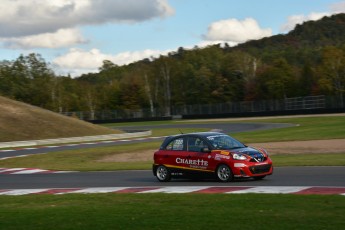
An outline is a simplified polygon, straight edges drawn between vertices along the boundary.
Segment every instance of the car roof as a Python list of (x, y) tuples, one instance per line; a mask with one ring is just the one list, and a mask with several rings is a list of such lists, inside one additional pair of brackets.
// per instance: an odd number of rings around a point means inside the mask
[(188, 136), (200, 136), (205, 137), (219, 135), (226, 135), (226, 134), (218, 132), (196, 132), (194, 133), (179, 134), (177, 135), (169, 136), (169, 138), (181, 137)]
[(179, 134), (166, 137), (161, 146), (160, 149), (163, 149), (172, 139), (176, 139), (182, 137), (194, 136), (195, 137), (202, 137), (207, 138), (205, 137), (211, 136), (226, 135), (226, 134), (218, 132), (197, 132), (193, 133)]

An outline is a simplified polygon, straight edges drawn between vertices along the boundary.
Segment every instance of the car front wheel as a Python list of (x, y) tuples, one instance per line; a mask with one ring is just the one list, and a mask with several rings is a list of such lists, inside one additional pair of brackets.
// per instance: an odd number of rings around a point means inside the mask
[(227, 182), (232, 181), (233, 177), (232, 171), (231, 170), (229, 166), (225, 164), (222, 164), (218, 166), (216, 172), (217, 179), (221, 181), (222, 182)]
[(171, 177), (170, 170), (169, 172), (168, 168), (162, 165), (161, 165), (157, 167), (156, 172), (156, 176), (159, 181), (164, 182), (170, 181)]

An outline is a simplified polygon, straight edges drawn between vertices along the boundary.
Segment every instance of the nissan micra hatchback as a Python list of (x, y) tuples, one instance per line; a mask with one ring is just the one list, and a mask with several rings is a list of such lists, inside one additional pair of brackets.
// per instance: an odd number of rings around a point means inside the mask
[(165, 182), (170, 180), (173, 177), (180, 177), (193, 175), (194, 178), (207, 174), (212, 176), (223, 182), (227, 182), (231, 181), (235, 178), (244, 177), (251, 177), (255, 179), (263, 179), (264, 177), (273, 173), (273, 169), (272, 162), (267, 153), (264, 149), (249, 147), (226, 134), (213, 132), (196, 133), (184, 134), (166, 137), (159, 150), (154, 153), (153, 175), (160, 181)]

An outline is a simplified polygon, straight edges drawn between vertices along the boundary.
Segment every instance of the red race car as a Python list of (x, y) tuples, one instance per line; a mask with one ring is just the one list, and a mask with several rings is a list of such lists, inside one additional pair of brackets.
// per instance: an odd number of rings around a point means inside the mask
[(255, 179), (263, 179), (264, 177), (273, 173), (273, 169), (272, 162), (267, 153), (264, 149), (248, 147), (237, 140), (223, 133), (208, 132), (184, 134), (166, 137), (159, 150), (154, 153), (153, 175), (160, 181), (164, 182), (169, 181), (172, 177), (189, 176), (199, 177), (202, 174), (207, 174), (216, 177), (219, 181), (226, 182), (231, 181), (237, 177), (251, 177)]

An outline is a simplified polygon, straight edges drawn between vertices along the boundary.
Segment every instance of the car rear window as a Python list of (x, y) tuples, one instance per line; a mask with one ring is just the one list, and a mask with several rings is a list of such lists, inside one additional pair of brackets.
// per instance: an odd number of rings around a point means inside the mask
[(173, 140), (166, 146), (166, 150), (173, 150), (180, 151), (184, 149), (184, 138), (178, 138)]

